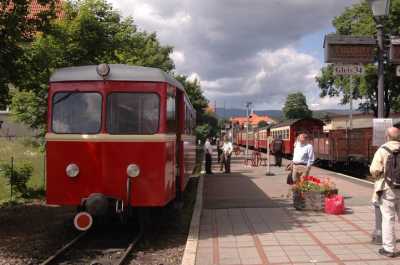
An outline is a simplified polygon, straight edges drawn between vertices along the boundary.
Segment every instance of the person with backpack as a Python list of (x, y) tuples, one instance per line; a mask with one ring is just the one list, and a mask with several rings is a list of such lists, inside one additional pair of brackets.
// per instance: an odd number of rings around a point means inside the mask
[(387, 142), (377, 149), (370, 167), (370, 173), (376, 179), (374, 186), (374, 191), (372, 201), (374, 205), (379, 205), (382, 216), (382, 248), (378, 250), (381, 255), (392, 258), (396, 256), (395, 251), (396, 238), (395, 237), (395, 215), (399, 216), (400, 198), (400, 129), (393, 127), (387, 129), (386, 136)]

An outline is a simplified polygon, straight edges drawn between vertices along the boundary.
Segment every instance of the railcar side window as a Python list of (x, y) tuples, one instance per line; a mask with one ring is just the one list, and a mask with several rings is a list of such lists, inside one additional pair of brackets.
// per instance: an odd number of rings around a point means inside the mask
[(111, 93), (107, 99), (107, 129), (109, 133), (114, 134), (153, 134), (158, 132), (159, 124), (159, 110), (160, 100), (158, 95), (154, 93), (124, 93)]
[(53, 97), (52, 129), (56, 133), (85, 134), (91, 134), (98, 133), (101, 128), (101, 119), (102, 97), (99, 93), (89, 92), (58, 92)]
[(176, 114), (176, 97), (173, 95), (168, 95), (167, 100), (167, 131), (171, 133), (176, 132), (177, 127)]

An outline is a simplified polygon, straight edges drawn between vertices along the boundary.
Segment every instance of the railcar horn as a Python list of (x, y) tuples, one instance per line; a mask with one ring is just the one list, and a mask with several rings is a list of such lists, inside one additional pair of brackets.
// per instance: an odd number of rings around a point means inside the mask
[(110, 66), (108, 64), (102, 63), (104, 64), (99, 64), (96, 68), (96, 70), (97, 74), (101, 76), (104, 80), (109, 75), (110, 71)]

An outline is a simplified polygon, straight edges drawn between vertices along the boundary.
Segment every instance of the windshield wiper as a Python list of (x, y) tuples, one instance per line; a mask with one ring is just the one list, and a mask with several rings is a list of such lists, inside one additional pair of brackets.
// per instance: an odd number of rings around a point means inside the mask
[(63, 96), (59, 99), (54, 102), (53, 105), (55, 105), (67, 99), (72, 95), (76, 93), (78, 90), (74, 90), (76, 91), (73, 91), (66, 93), (67, 94)]

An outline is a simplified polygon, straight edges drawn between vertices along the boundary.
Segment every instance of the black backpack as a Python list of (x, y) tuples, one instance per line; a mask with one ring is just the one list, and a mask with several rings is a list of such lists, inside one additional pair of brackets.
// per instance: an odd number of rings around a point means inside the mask
[(386, 181), (391, 187), (396, 188), (400, 188), (400, 149), (391, 150), (387, 147), (386, 146), (382, 146), (382, 148), (386, 150), (389, 154), (384, 169), (384, 177)]

